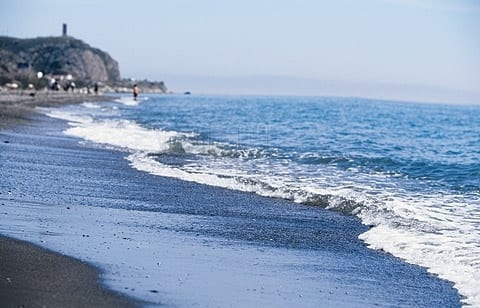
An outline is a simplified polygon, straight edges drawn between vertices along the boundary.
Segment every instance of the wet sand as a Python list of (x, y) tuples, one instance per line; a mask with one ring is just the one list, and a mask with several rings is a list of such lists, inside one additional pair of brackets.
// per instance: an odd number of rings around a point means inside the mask
[(31, 244), (8, 238), (0, 237), (0, 307), (7, 307), (134, 307), (133, 302), (125, 297), (104, 288), (98, 283), (99, 272), (91, 266), (69, 257), (40, 248)]
[[(96, 268), (73, 258), (49, 251), (29, 243), (6, 237), (0, 236), (0, 307), (7, 307), (136, 307), (138, 303), (126, 297), (105, 288), (99, 279), (100, 273)], [(0, 93), (0, 134), (2, 129), (13, 129), (17, 126), (31, 122), (36, 114), (35, 107), (47, 107), (78, 103), (89, 101), (109, 101), (112, 97), (64, 93), (51, 93), (39, 93), (34, 97), (18, 93)]]

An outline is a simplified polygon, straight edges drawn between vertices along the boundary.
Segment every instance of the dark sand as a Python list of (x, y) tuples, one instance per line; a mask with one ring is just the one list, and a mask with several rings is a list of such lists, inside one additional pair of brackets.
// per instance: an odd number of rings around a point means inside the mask
[[(103, 287), (99, 279), (99, 271), (95, 268), (72, 258), (61, 255), (24, 242), (0, 236), (0, 307), (132, 307), (137, 306), (135, 302)], [(7, 93), (0, 93), (0, 130), (20, 124), (26, 124), (36, 114), (35, 107), (48, 107), (92, 101), (105, 101), (112, 100), (112, 97), (63, 93), (52, 93), (39, 93), (34, 97), (26, 95)]]
[(7, 238), (0, 237), (0, 307), (125, 307), (134, 307), (133, 302), (124, 297), (104, 288), (98, 282), (99, 272), (90, 266), (77, 260), (52, 252), (43, 249), (30, 244)]

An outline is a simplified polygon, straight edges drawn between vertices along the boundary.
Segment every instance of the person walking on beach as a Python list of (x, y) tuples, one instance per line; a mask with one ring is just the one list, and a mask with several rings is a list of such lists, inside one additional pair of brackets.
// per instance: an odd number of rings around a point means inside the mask
[(138, 88), (136, 84), (134, 84), (133, 89), (133, 96), (135, 101), (137, 100), (138, 92)]

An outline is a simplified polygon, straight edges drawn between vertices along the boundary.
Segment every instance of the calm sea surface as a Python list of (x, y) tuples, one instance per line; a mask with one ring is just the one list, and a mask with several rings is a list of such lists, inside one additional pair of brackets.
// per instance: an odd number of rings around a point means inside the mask
[(359, 216), (364, 224), (373, 227), (359, 237), (374, 249), (382, 249), (411, 263), (424, 266), (442, 278), (452, 281), (465, 298), (464, 302), (480, 306), (480, 159), (480, 107), (407, 103), (352, 98), (227, 96), (149, 96), (137, 103), (126, 97), (115, 103), (98, 105), (90, 103), (53, 111), (49, 115), (69, 120), (71, 126), (65, 133), (105, 146), (124, 150), (133, 168), (154, 174), (285, 199)]

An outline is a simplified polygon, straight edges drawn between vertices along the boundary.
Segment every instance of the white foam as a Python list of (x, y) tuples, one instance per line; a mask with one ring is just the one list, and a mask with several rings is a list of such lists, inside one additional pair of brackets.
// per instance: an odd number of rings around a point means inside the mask
[(134, 100), (133, 98), (124, 96), (126, 97), (122, 97), (114, 100), (116, 101), (114, 102), (120, 103), (127, 106), (136, 106), (140, 104), (141, 99)]
[(75, 125), (81, 123), (85, 125), (89, 123), (93, 122), (93, 117), (85, 114), (78, 114), (70, 112), (58, 110), (45, 110), (47, 113), (47, 115), (53, 118), (61, 119), (69, 122), (69, 125)]
[(235, 159), (224, 157), (216, 161), (210, 160), (199, 163), (186, 164), (180, 167), (175, 167), (163, 164), (159, 162), (153, 157), (149, 156), (147, 152), (136, 152), (131, 154), (127, 158), (133, 168), (155, 175), (176, 178), (187, 181), (218, 187), (247, 192), (252, 192), (262, 196), (291, 200), (298, 203), (307, 202), (312, 195), (317, 195), (321, 194), (331, 196), (332, 202), (337, 198), (341, 202), (346, 199), (351, 199), (355, 193), (350, 190), (340, 188), (334, 188), (306, 187), (304, 183), (299, 182), (291, 175), (287, 174), (277, 175), (260, 172), (252, 173), (242, 169), (236, 164)]
[(370, 230), (360, 235), (360, 239), (364, 240), (372, 249), (382, 249), (413, 264), (421, 265), (427, 268), (429, 272), (436, 274), (441, 278), (454, 282), (454, 285), (465, 298), (461, 302), (476, 307), (480, 307), (480, 221), (479, 202), (472, 204), (465, 203), (459, 196), (451, 195), (439, 196), (417, 196), (417, 199), (392, 197), (385, 204), (387, 215), (366, 209), (359, 214), (364, 223), (375, 225)]
[(47, 114), (52, 117), (68, 120), (71, 127), (63, 132), (68, 135), (84, 139), (93, 142), (126, 149), (132, 151), (144, 151), (160, 153), (169, 150), (169, 141), (173, 138), (180, 138), (188, 135), (183, 133), (144, 128), (131, 121), (123, 120), (103, 120), (95, 121), (91, 116), (85, 115), (79, 115), (68, 112), (54, 110)]
[(180, 137), (181, 133), (156, 130), (143, 128), (132, 122), (124, 120), (120, 121), (110, 121), (105, 121), (88, 123), (88, 125), (80, 125), (66, 129), (65, 134), (72, 136), (79, 137), (89, 141), (123, 148), (131, 150), (144, 151), (161, 152), (168, 151), (169, 147), (168, 142), (172, 137)]
[(163, 176), (177, 178), (183, 180), (190, 181), (213, 186), (233, 189), (237, 187), (234, 178), (231, 177), (227, 178), (221, 178), (215, 174), (193, 173), (188, 172), (181, 169), (172, 167), (159, 163), (145, 153), (141, 152), (136, 152), (127, 157), (131, 164), (131, 166), (138, 170), (150, 173), (150, 174)]

